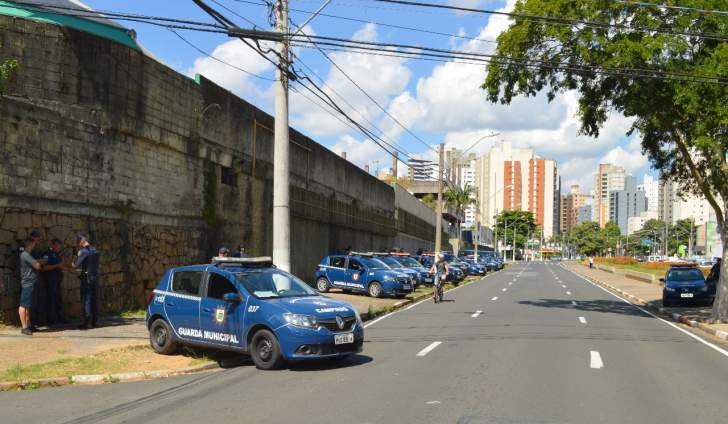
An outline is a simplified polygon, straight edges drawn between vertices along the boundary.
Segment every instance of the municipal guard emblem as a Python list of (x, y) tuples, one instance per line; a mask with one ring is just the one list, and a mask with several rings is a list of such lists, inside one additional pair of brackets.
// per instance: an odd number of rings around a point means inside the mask
[(215, 318), (218, 323), (222, 323), (224, 321), (225, 317), (225, 309), (216, 309), (216, 313)]

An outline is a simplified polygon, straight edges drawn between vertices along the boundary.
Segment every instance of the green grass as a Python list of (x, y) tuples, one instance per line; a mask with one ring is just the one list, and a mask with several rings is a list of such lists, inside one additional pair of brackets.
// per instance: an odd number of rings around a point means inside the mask
[(120, 313), (121, 318), (145, 318), (146, 310), (144, 309), (128, 309), (130, 310), (125, 310)]
[(78, 358), (66, 358), (43, 363), (35, 364), (24, 366), (19, 365), (5, 370), (0, 373), (0, 381), (23, 381), (27, 380), (67, 376), (79, 374), (90, 374), (113, 373), (117, 370), (110, 370), (106, 361), (93, 357), (80, 357)]

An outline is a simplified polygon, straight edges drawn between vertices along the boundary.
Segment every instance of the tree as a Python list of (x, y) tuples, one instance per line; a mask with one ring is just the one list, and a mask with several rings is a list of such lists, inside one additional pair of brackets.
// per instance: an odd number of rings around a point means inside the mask
[(605, 227), (602, 232), (604, 242), (604, 246), (608, 252), (616, 253), (620, 238), (621, 233), (619, 225), (612, 221), (608, 221)]
[(496, 218), (496, 225), (498, 229), (497, 233), (498, 239), (503, 240), (505, 246), (513, 243), (515, 233), (515, 244), (514, 249), (525, 247), (529, 237), (541, 233), (537, 225), (533, 213), (524, 211), (502, 211)]
[[(472, 186), (467, 184), (462, 188), (455, 186), (444, 193), (444, 197), (447, 204), (454, 206), (459, 216), (463, 216), (466, 207), (475, 203), (476, 201), (473, 195), (476, 189)], [(461, 231), (461, 223), (458, 221), (457, 229), (458, 233), (458, 239), (462, 240)]]
[[(554, 0), (518, 0), (513, 12), (524, 15), (547, 16), (560, 21), (516, 18), (509, 28), (498, 36), (497, 59), (488, 65), (487, 76), (483, 86), (490, 101), (509, 104), (515, 96), (534, 96), (544, 90), (551, 101), (559, 93), (574, 91), (578, 92), (581, 133), (596, 137), (613, 110), (634, 119), (628, 134), (639, 132), (643, 149), (653, 165), (666, 178), (679, 182), (683, 190), (703, 195), (715, 210), (724, 247), (723, 264), (713, 315), (716, 320), (728, 320), (728, 225), (724, 225), (728, 219), (728, 87), (715, 81), (719, 76), (724, 83), (728, 70), (728, 43), (715, 37), (689, 34), (728, 34), (728, 17), (723, 14), (697, 14), (691, 10), (640, 6), (629, 2)], [(726, 0), (704, 0), (696, 3), (702, 8), (722, 10)]]
[(436, 210), (437, 208), (437, 201), (436, 197), (432, 194), (428, 194), (424, 196), (423, 196), (421, 200), (424, 204), (432, 209)]
[(578, 252), (581, 254), (591, 256), (600, 254), (605, 249), (604, 236), (598, 223), (589, 221), (587, 221), (572, 228), (572, 229), (569, 239), (576, 244)]
[(0, 64), (0, 95), (4, 95), (7, 81), (11, 78), (17, 67), (17, 61), (14, 59), (8, 59)]

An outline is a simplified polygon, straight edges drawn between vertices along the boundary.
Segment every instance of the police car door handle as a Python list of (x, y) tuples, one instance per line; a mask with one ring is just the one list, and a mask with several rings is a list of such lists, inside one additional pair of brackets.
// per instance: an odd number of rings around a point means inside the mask
[(206, 312), (212, 312), (212, 309), (210, 308), (203, 308), (203, 311)]
[(175, 303), (173, 302), (167, 301), (166, 304), (168, 306), (175, 306)]

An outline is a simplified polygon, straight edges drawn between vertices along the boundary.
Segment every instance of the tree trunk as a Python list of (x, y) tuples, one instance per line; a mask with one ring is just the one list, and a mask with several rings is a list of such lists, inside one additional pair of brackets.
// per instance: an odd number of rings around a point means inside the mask
[[(720, 229), (721, 239), (723, 246), (722, 260), (719, 279), (717, 283), (716, 297), (713, 306), (712, 319), (719, 322), (728, 322), (728, 270), (727, 266), (728, 258), (728, 225), (723, 224)], [(728, 202), (724, 201), (724, 205), (723, 209), (727, 215), (723, 217), (728, 219)], [(724, 219), (724, 223), (728, 222)]]

